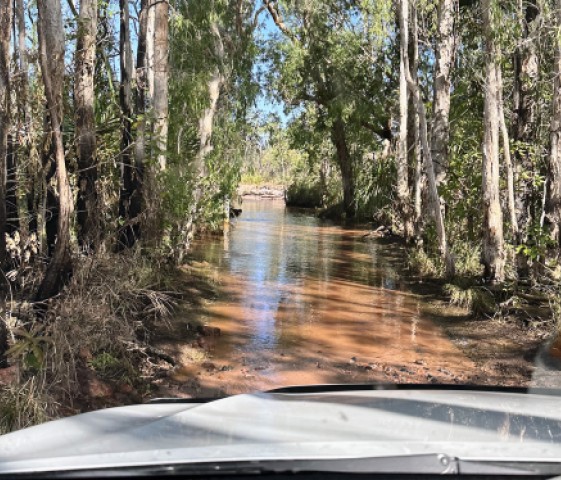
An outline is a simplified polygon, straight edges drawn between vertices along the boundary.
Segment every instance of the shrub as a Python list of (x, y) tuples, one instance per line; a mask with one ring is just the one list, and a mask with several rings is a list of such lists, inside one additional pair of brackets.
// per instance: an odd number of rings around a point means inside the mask
[(445, 291), (450, 297), (450, 303), (455, 306), (465, 309), (475, 316), (482, 315), (489, 315), (494, 313), (497, 308), (494, 297), (486, 288), (479, 286), (472, 286), (464, 287), (454, 284), (447, 284), (445, 287)]

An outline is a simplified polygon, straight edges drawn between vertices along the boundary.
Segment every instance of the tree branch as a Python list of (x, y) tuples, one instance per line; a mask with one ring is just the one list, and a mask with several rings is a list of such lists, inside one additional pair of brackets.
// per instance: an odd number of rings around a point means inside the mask
[(383, 139), (392, 140), (393, 136), (389, 124), (382, 127), (377, 126), (367, 121), (361, 121), (361, 126), (374, 133)]
[(262, 5), (255, 13), (252, 24), (252, 29), (254, 30), (257, 28), (260, 14), (267, 8), (266, 5)]
[(75, 18), (78, 18), (79, 14), (73, 2), (73, 0), (67, 0), (67, 3), (72, 13)]
[(263, 0), (263, 3), (269, 12), (274, 22), (281, 31), (281, 32), (294, 41), (297, 40), (295, 36), (285, 24), (281, 14), (277, 9), (275, 4), (275, 0)]

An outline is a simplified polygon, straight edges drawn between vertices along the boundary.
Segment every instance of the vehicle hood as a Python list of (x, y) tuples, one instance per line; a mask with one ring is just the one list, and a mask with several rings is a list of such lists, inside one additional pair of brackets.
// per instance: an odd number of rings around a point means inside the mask
[(0, 474), (56, 470), (95, 469), (109, 467), (238, 461), (350, 458), (438, 453), (469, 460), (534, 460), (558, 462), (561, 458), (561, 399), (551, 395), (477, 391), (414, 390), (372, 390), (298, 394), (288, 393), (263, 393), (239, 395), (201, 404), (164, 403), (112, 408), (50, 422), (0, 437)]

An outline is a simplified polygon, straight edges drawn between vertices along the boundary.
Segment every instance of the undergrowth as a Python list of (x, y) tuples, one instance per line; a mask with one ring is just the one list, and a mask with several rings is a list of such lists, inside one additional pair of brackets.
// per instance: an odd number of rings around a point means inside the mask
[(132, 253), (123, 255), (99, 254), (82, 260), (76, 265), (72, 279), (60, 295), (49, 301), (46, 316), (38, 323), (32, 305), (23, 302), (11, 311), (13, 341), (9, 353), (10, 364), (20, 370), (20, 381), (0, 389), (0, 431), (5, 432), (38, 423), (61, 415), (61, 407), (81, 411), (90, 403), (88, 389), (84, 382), (93, 376), (114, 385), (124, 382), (135, 388), (142, 389), (146, 371), (156, 366), (148, 347), (152, 331), (167, 327), (167, 320), (178, 298), (172, 287), (176, 276), (171, 268)]
[(46, 389), (44, 379), (31, 378), (20, 384), (0, 386), (0, 435), (41, 423), (56, 415), (56, 407), (51, 396), (45, 392)]
[(493, 295), (489, 290), (482, 286), (473, 285), (471, 286), (463, 286), (451, 283), (445, 285), (444, 289), (446, 294), (450, 296), (450, 304), (465, 309), (475, 316), (485, 315), (489, 315), (493, 313), (498, 309)]

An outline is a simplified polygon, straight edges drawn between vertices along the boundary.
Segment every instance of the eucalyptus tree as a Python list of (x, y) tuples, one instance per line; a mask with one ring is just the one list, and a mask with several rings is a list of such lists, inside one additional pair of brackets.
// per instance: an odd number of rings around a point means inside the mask
[(95, 116), (94, 106), (95, 102), (95, 92), (94, 88), (97, 26), (97, 13), (98, 9), (97, 0), (81, 0), (79, 10), (75, 58), (74, 91), (74, 101), (75, 131), (77, 150), (77, 161), (79, 170), (77, 184), (76, 214), (78, 227), (78, 240), (81, 247), (87, 251), (96, 246), (99, 233), (99, 224), (96, 185), (98, 173), (97, 156)]
[[(29, 103), (29, 71), (28, 50), (26, 42), (25, 5), (24, 0), (16, 0), (14, 3), (14, 20), (17, 32), (17, 50), (18, 54), (17, 69), (17, 86), (16, 95), (17, 115), (16, 127), (18, 132), (17, 139), (18, 155), (27, 159), (26, 177), (32, 177), (26, 179), (25, 184), (31, 186), (26, 193), (28, 205), (33, 205), (33, 201), (35, 185), (32, 165), (35, 163), (30, 157), (31, 143), (31, 136), (30, 127), (32, 120), (31, 111)], [(28, 208), (28, 213), (30, 218), (27, 223), (28, 231), (35, 230), (32, 221), (34, 215), (33, 208)], [(17, 182), (13, 187), (14, 198), (17, 196)], [(17, 199), (13, 203), (17, 211)], [(17, 171), (14, 171), (15, 176), (17, 177)]]
[(48, 113), (52, 134), (58, 196), (57, 198), (58, 214), (56, 229), (56, 243), (43, 280), (36, 294), (36, 300), (42, 301), (57, 293), (64, 284), (66, 276), (71, 268), (70, 245), (70, 225), (73, 208), (71, 191), (66, 167), (64, 146), (62, 134), (63, 109), (64, 59), (64, 41), (63, 18), (60, 0), (37, 0), (38, 14), (39, 58)]
[(435, 51), (434, 91), (433, 112), (431, 135), (431, 153), (435, 168), (437, 187), (445, 181), (448, 165), (450, 130), (449, 118), (451, 97), (451, 69), (454, 63), (456, 44), (455, 25), (458, 6), (458, 0), (440, 0), (438, 7), (437, 31)]
[[(518, 216), (518, 237), (515, 242), (519, 245), (526, 243), (529, 239), (532, 227), (539, 219), (539, 214), (537, 210), (539, 187), (536, 183), (535, 167), (536, 161), (539, 156), (537, 147), (538, 137), (538, 105), (540, 65), (540, 57), (538, 53), (538, 44), (541, 31), (539, 27), (540, 23), (540, 9), (538, 0), (518, 0), (516, 14), (520, 34), (513, 56), (514, 61), (513, 70), (513, 139), (517, 147), (514, 149), (517, 188), (516, 205)], [(527, 262), (522, 258), (519, 267), (522, 274), (526, 273)]]
[(252, 3), (227, 0), (213, 0), (206, 2), (176, 2), (174, 19), (170, 26), (170, 118), (175, 119), (169, 126), (169, 166), (162, 176), (167, 189), (163, 196), (168, 215), (165, 220), (171, 235), (176, 260), (180, 262), (191, 241), (196, 225), (219, 216), (221, 226), (223, 218), (223, 197), (232, 192), (240, 172), (238, 162), (243, 154), (248, 127), (246, 116), (249, 108), (257, 91), (252, 78), (253, 62), (256, 53), (254, 34), (262, 10), (254, 11)]
[[(409, 107), (409, 99), (407, 83), (407, 76), (411, 71), (409, 60), (409, 50), (410, 46), (409, 33), (409, 1), (402, 6), (398, 5), (400, 9), (399, 19), (400, 47), (399, 78), (399, 135), (397, 156), (397, 197), (402, 220), (404, 225), (403, 232), (404, 236), (407, 241), (411, 240), (413, 233), (413, 227), (411, 205), (411, 198), (409, 184), (409, 156), (408, 152), (409, 148), (409, 138), (408, 131), (410, 124), (408, 121)], [(412, 41), (416, 42), (417, 38)]]
[(140, 205), (138, 197), (140, 193), (135, 180), (137, 174), (132, 153), (133, 137), (133, 100), (132, 95), (133, 65), (130, 29), (130, 16), (128, 0), (119, 0), (120, 23), (119, 34), (119, 49), (120, 71), (119, 101), (121, 112), (121, 139), (120, 144), (121, 184), (119, 200), (119, 216), (124, 223), (120, 228), (118, 240), (120, 247), (131, 247), (139, 237), (140, 233), (139, 219)]
[(482, 262), (485, 269), (485, 277), (492, 282), (504, 280), (505, 257), (503, 231), (503, 218), (500, 199), (499, 174), (499, 105), (498, 54), (494, 36), (494, 20), (493, 15), (496, 10), (494, 0), (483, 0), (481, 4), (485, 47), (485, 65), (486, 69), (484, 123), (483, 160), (483, 177), (482, 181), (483, 189), (483, 227)]
[(169, 122), (169, 90), (168, 86), (169, 68), (169, 0), (153, 0), (149, 8), (153, 11), (154, 24), (153, 39), (151, 39), (151, 45), (153, 45), (153, 57), (149, 67), (154, 71), (149, 73), (149, 78), (152, 78), (153, 84), (152, 89), (153, 128), (154, 142), (157, 152), (157, 161), (160, 171), (165, 170)]

